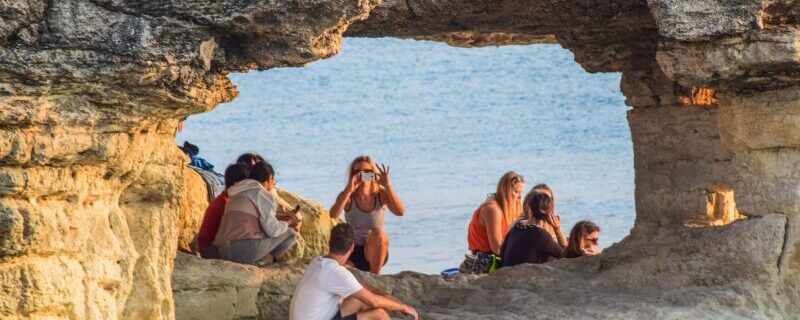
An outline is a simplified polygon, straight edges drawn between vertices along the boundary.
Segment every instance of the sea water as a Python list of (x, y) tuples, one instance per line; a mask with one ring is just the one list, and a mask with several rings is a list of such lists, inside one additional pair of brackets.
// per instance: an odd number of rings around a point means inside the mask
[(601, 246), (606, 247), (627, 235), (634, 222), (634, 186), (632, 146), (624, 99), (619, 89), (620, 73), (588, 74), (573, 59), (573, 54), (557, 45), (510, 46), (463, 49), (434, 42), (391, 39), (347, 39), (338, 55), (298, 68), (284, 68), (230, 75), (240, 92), (237, 99), (204, 114), (189, 117), (177, 139), (179, 144), (187, 140), (201, 147), (201, 155), (216, 165), (219, 173), (242, 152), (259, 152), (276, 167), (278, 185), (329, 207), (346, 184), (347, 166), (353, 158), (364, 153), (391, 167), (391, 184), (405, 206), (405, 217), (387, 216), (386, 227), (390, 240), (390, 256), (384, 272), (391, 273), (407, 270), (430, 273), (457, 266), (465, 257), (467, 225), (474, 210), (496, 187), (497, 180), (509, 169), (524, 174), (527, 192), (536, 183), (546, 183), (554, 189), (557, 211), (566, 233), (578, 220), (589, 219), (601, 226)]

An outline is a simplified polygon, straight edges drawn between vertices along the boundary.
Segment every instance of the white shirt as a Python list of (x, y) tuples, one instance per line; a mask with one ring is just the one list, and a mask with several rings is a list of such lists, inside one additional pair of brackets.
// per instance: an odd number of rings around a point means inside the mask
[(363, 288), (357, 280), (348, 270), (333, 259), (318, 256), (312, 259), (296, 288), (290, 305), (290, 320), (330, 320), (336, 315), (343, 299), (357, 292)]

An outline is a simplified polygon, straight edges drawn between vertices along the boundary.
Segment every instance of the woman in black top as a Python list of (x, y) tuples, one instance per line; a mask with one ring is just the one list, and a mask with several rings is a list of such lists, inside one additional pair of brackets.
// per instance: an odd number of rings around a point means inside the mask
[(527, 208), (525, 217), (515, 223), (506, 236), (500, 251), (503, 266), (511, 266), (526, 263), (544, 263), (561, 257), (564, 248), (557, 244), (544, 228), (548, 224), (556, 229), (560, 229), (560, 220), (557, 216), (550, 214), (553, 203), (552, 199), (547, 193), (534, 188), (532, 196), (525, 197), (529, 200), (524, 204)]

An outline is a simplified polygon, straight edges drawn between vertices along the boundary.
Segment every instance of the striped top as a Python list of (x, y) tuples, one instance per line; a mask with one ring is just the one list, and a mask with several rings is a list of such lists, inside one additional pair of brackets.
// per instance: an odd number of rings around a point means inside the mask
[(345, 211), (345, 218), (347, 223), (351, 225), (354, 231), (355, 239), (355, 245), (363, 246), (370, 231), (379, 228), (383, 227), (385, 219), (384, 207), (381, 203), (378, 195), (376, 195), (374, 208), (370, 211), (366, 212), (360, 209), (354, 197), (351, 197), (349, 206)]

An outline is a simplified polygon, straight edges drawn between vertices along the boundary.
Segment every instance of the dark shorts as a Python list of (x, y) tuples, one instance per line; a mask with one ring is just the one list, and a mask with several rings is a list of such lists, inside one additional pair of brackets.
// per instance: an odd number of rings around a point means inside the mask
[[(370, 264), (367, 260), (365, 256), (365, 250), (364, 246), (355, 245), (354, 248), (353, 253), (350, 255), (349, 260), (354, 267), (362, 271), (370, 271)], [(386, 260), (385, 258), (384, 265), (388, 262), (389, 255), (387, 250)]]
[(357, 320), (357, 314), (352, 314), (346, 317), (343, 317), (341, 313), (341, 310), (339, 310), (333, 318), (332, 320)]

